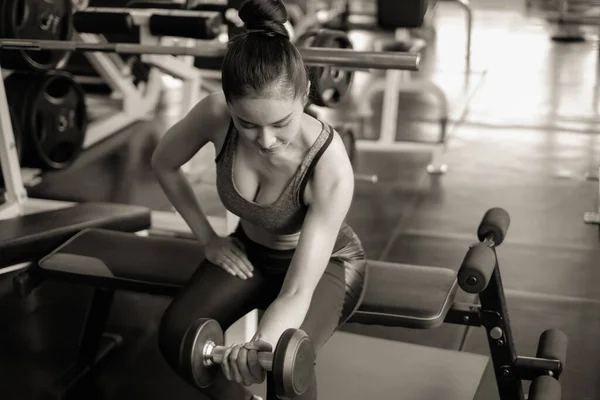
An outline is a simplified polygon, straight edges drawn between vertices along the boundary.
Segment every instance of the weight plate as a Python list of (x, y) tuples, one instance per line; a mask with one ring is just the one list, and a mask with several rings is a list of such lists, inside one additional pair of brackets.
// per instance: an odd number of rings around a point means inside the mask
[(276, 393), (279, 398), (295, 398), (306, 392), (312, 383), (315, 372), (315, 353), (314, 348), (307, 334), (303, 330), (289, 329), (282, 334), (275, 349), (273, 368), (273, 375), (275, 383)]
[[(72, 26), (73, 0), (3, 0), (1, 9), (2, 15), (0, 19), (0, 32), (3, 38), (45, 40), (56, 40), (69, 41), (72, 36)], [(15, 70), (25, 69), (42, 70), (48, 70), (60, 67), (68, 59), (69, 51), (47, 51), (5, 50), (0, 53), (0, 62), (3, 68)]]
[(218, 346), (224, 345), (224, 335), (222, 329), (216, 320), (200, 318), (189, 327), (184, 337), (181, 349), (182, 374), (195, 385), (201, 388), (206, 388), (210, 385), (219, 369), (217, 365), (207, 366), (204, 363), (204, 354), (205, 346), (209, 341)]
[(80, 85), (76, 83), (72, 75), (64, 71), (49, 71), (30, 74), (26, 73), (14, 73), (6, 79), (7, 96), (8, 102), (21, 112), (19, 118), (23, 132), (23, 165), (28, 167), (59, 170), (70, 166), (79, 155), (82, 150), (87, 124), (87, 110), (85, 102), (85, 94)]
[[(308, 67), (309, 78), (311, 82), (310, 99), (316, 106), (334, 108), (338, 106), (349, 90), (353, 80), (353, 72), (349, 70), (345, 70), (332, 67), (319, 67)], [(322, 48), (351, 49), (352, 45), (345, 32), (325, 29), (307, 32), (299, 37), (297, 41), (297, 46), (309, 48)]]

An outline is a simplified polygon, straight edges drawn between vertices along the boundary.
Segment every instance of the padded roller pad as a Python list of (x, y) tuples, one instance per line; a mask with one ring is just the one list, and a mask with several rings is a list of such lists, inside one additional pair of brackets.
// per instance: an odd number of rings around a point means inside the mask
[(83, 33), (102, 34), (132, 34), (136, 32), (137, 28), (134, 23), (133, 17), (127, 12), (94, 12), (78, 11), (73, 16), (73, 26), (77, 32)]
[(377, 0), (377, 17), (378, 25), (383, 29), (393, 31), (400, 28), (420, 28), (423, 24), (425, 15), (429, 4), (428, 0)]
[(166, 15), (156, 14), (151, 16), (149, 20), (149, 27), (150, 33), (154, 36), (165, 36), (182, 37), (204, 40), (215, 39), (220, 33), (222, 22), (222, 18), (220, 14), (215, 12), (205, 12), (172, 11), (171, 15)]
[[(161, 237), (141, 237), (131, 234), (100, 229), (88, 229), (75, 236), (39, 262), (42, 271), (47, 275), (74, 282), (96, 286), (105, 285), (117, 289), (173, 295), (188, 281), (204, 257), (202, 249), (196, 241)], [(375, 261), (368, 261), (367, 287), (361, 305), (349, 322), (423, 329), (430, 329), (442, 324), (451, 305), (458, 286), (456, 273), (451, 269), (417, 266)]]
[(450, 269), (444, 268), (411, 265), (368, 260), (367, 285), (362, 302), (359, 308), (347, 323), (355, 323), (419, 329), (431, 329), (441, 325), (453, 303), (458, 286), (456, 272)]
[(147, 229), (151, 226), (150, 210), (145, 207), (107, 203), (82, 203), (71, 207), (31, 214), (0, 221), (0, 267), (3, 267), (29, 261), (36, 261), (45, 256), (77, 233), (85, 229), (95, 227), (128, 232), (134, 232)]

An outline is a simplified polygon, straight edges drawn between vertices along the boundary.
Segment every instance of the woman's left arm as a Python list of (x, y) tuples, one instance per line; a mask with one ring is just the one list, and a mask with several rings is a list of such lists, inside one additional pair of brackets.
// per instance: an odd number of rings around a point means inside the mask
[(309, 183), (311, 196), (299, 241), (279, 295), (265, 311), (253, 340), (263, 340), (275, 347), (282, 333), (289, 328), (299, 328), (303, 322), (308, 311), (314, 291), (328, 264), (340, 229), (352, 202), (354, 187), (354, 175), (352, 167), (347, 157), (341, 140), (337, 134), (329, 147), (315, 168), (313, 176)]

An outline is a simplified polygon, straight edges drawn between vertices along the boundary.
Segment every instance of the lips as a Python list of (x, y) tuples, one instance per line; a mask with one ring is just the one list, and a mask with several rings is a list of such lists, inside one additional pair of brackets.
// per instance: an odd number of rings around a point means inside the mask
[(280, 145), (273, 148), (267, 148), (259, 147), (259, 149), (262, 153), (269, 154), (275, 153), (281, 146), (282, 145)]

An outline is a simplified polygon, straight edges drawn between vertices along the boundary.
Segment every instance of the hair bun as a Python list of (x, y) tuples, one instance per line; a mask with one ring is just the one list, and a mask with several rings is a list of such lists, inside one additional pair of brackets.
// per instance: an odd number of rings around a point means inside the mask
[(239, 17), (244, 23), (247, 30), (262, 30), (270, 33), (279, 34), (289, 38), (289, 34), (284, 24), (287, 20), (287, 11), (285, 6), (281, 0), (246, 0), (239, 9)]

